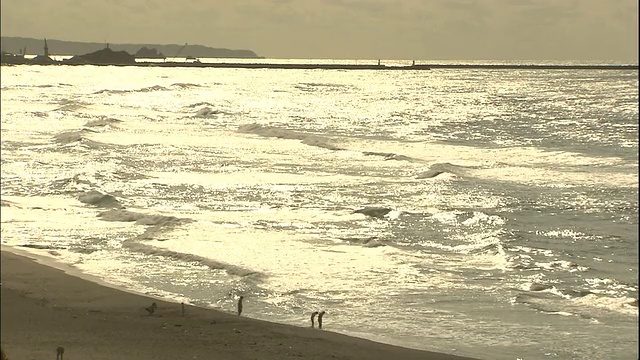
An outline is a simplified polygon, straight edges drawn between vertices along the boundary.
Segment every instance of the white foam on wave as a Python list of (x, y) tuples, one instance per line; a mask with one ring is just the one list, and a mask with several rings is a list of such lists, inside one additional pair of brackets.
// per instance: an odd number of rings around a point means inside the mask
[[(149, 242), (153, 246), (171, 251), (183, 251), (205, 257), (217, 261), (223, 260), (231, 264), (266, 274), (272, 290), (282, 292), (304, 289), (313, 289), (317, 291), (337, 290), (346, 285), (339, 280), (351, 283), (359, 283), (361, 287), (369, 280), (367, 276), (354, 280), (351, 275), (354, 272), (366, 273), (371, 266), (389, 268), (385, 261), (380, 261), (373, 265), (368, 258), (382, 256), (380, 248), (361, 248), (357, 251), (353, 251), (354, 248), (346, 246), (342, 248), (334, 244), (329, 248), (322, 248), (306, 242), (307, 237), (279, 233), (268, 230), (220, 227), (210, 224), (199, 222), (199, 225), (173, 232), (174, 241), (158, 242)], [(324, 279), (313, 284), (309, 283), (309, 279)]]
[(352, 139), (347, 142), (340, 142), (336, 145), (346, 150), (355, 151), (363, 149), (402, 154), (426, 163), (447, 163), (455, 165), (464, 170), (465, 175), (483, 178), (523, 183), (542, 186), (570, 187), (577, 184), (584, 185), (602, 184), (607, 186), (638, 187), (638, 177), (626, 170), (617, 173), (609, 171), (600, 173), (591, 171), (587, 173), (575, 167), (587, 166), (591, 167), (621, 165), (626, 163), (624, 159), (612, 157), (591, 157), (577, 153), (558, 151), (546, 151), (531, 147), (514, 147), (495, 149), (483, 149), (458, 145), (451, 145), (439, 143), (414, 143)]
[(100, 222), (96, 216), (96, 210), (87, 207), (74, 198), (63, 196), (3, 196), (3, 200), (9, 200), (16, 205), (9, 207), (3, 207), (0, 213), (2, 224), (2, 240), (4, 244), (15, 246), (26, 244), (40, 244), (60, 248), (82, 245), (78, 241), (87, 238), (94, 238), (98, 232), (107, 236), (116, 236), (121, 232), (129, 232), (129, 225), (116, 222)]
[(480, 226), (490, 226), (503, 225), (506, 221), (498, 215), (491, 215), (478, 211), (474, 211), (471, 216), (461, 221), (460, 222), (460, 217), (466, 215), (467, 213), (461, 210), (447, 211), (442, 211), (432, 208), (427, 210), (433, 214), (431, 218), (444, 224), (451, 225), (460, 225), (469, 227)]
[(511, 246), (511, 250), (520, 252), (529, 253), (536, 255), (541, 255), (549, 257), (557, 256), (556, 255), (553, 251), (554, 250), (547, 249), (535, 248), (523, 246), (516, 246)]
[(452, 236), (452, 239), (462, 243), (451, 245), (433, 241), (424, 241), (421, 245), (446, 251), (449, 261), (443, 261), (442, 264), (447, 263), (446, 268), (454, 270), (458, 270), (461, 268), (468, 268), (484, 270), (492, 270), (511, 271), (514, 266), (514, 258), (506, 252), (500, 238), (495, 231), (487, 231), (472, 235), (468, 235)]
[(559, 229), (555, 230), (552, 230), (544, 232), (538, 232), (535, 234), (547, 237), (553, 237), (560, 238), (565, 237), (575, 239), (584, 239), (587, 235), (581, 232), (579, 232), (574, 229)]
[(582, 266), (572, 262), (564, 260), (558, 260), (550, 262), (536, 262), (533, 267), (550, 271), (561, 270), (567, 270), (570, 272), (584, 272), (589, 270), (589, 268), (585, 266)]
[(465, 226), (489, 225), (494, 226), (499, 225), (503, 225), (505, 222), (505, 220), (499, 216), (486, 214), (482, 212), (474, 211), (473, 216), (463, 221), (461, 224)]
[(357, 177), (329, 174), (324, 175), (316, 173), (307, 175), (303, 174), (296, 174), (273, 172), (242, 170), (219, 173), (194, 173), (154, 172), (148, 173), (153, 178), (147, 179), (135, 180), (139, 184), (154, 184), (177, 185), (186, 184), (197, 185), (212, 189), (221, 189), (244, 188), (248, 186), (259, 186), (265, 188), (269, 188), (275, 191), (281, 191), (283, 185), (287, 185), (301, 187), (317, 184), (328, 184), (338, 182), (343, 184), (352, 183), (357, 183), (359, 179)]
[(586, 306), (615, 312), (627, 315), (638, 315), (637, 299), (626, 297), (612, 297), (593, 294), (588, 294), (588, 295), (574, 299), (573, 302), (578, 305)]
[[(421, 271), (413, 266), (415, 259), (405, 256), (402, 250), (384, 246), (355, 246), (344, 240), (332, 241), (324, 231), (317, 232), (313, 221), (324, 221), (353, 216), (346, 212), (309, 219), (309, 211), (285, 211), (272, 209), (261, 212), (220, 212), (192, 216), (198, 221), (188, 226), (172, 230), (170, 241), (149, 241), (146, 245), (172, 252), (195, 254), (217, 262), (221, 261), (266, 275), (264, 286), (273, 291), (283, 293), (291, 291), (309, 291), (319, 294), (327, 292), (332, 293), (356, 289), (364, 293), (378, 294), (388, 287), (390, 279), (399, 287), (431, 286), (432, 281), (425, 279)], [(306, 226), (297, 226), (295, 231), (275, 231), (270, 227), (263, 228), (255, 225), (266, 221), (274, 225), (281, 223), (306, 223)], [(386, 274), (383, 278), (377, 274)]]

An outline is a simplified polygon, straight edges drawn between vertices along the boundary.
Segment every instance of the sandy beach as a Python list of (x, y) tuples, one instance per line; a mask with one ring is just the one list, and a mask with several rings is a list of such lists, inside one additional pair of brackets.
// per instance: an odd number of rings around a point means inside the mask
[[(3, 246), (1, 255), (1, 345), (9, 360), (24, 359), (54, 359), (59, 344), (65, 348), (64, 359), (267, 359), (401, 359), (460, 360), (469, 358), (392, 346), (323, 330), (266, 322), (210, 309), (187, 306), (183, 317), (180, 304), (168, 302), (116, 289), (86, 276), (77, 277), (72, 268), (49, 262)], [(144, 309), (154, 301), (158, 304), (157, 310), (152, 316)]]

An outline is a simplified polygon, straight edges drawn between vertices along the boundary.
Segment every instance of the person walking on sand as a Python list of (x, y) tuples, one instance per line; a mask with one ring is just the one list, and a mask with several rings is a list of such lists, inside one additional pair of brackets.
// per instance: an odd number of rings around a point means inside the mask
[(311, 318), (311, 327), (313, 328), (315, 327), (315, 323), (314, 321), (316, 316), (319, 314), (318, 311), (314, 311), (313, 313), (312, 311)]
[(318, 313), (318, 328), (321, 329), (322, 329), (322, 320), (325, 313), (325, 311), (323, 310)]
[(65, 351), (63, 347), (60, 345), (57, 349), (57, 353), (56, 360), (63, 360), (64, 351)]
[(242, 312), (243, 308), (243, 296), (240, 296), (237, 304), (237, 308), (238, 314), (236, 315), (240, 316)]

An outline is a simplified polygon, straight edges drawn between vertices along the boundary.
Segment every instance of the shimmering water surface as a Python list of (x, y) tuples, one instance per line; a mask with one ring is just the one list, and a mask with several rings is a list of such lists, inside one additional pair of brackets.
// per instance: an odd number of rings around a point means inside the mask
[(2, 164), (2, 246), (20, 246), (58, 260), (117, 285), (156, 296), (232, 312), (238, 295), (244, 295), (246, 316), (308, 327), (311, 311), (326, 309), (325, 329), (400, 345), (488, 359), (638, 359), (638, 72), (585, 70), (488, 70), (376, 71), (151, 68), (75, 66), (3, 66), (1, 74)]

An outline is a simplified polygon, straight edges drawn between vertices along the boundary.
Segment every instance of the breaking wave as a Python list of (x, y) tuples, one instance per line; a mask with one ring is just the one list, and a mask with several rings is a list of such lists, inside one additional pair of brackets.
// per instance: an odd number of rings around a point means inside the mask
[(197, 255), (177, 252), (152, 246), (129, 240), (124, 242), (122, 245), (130, 250), (148, 255), (159, 256), (185, 262), (195, 262), (203, 265), (215, 270), (223, 270), (232, 275), (243, 277), (259, 278), (264, 275), (256, 271), (217, 261)]
[(527, 306), (534, 310), (550, 314), (558, 314), (570, 316), (577, 316), (585, 318), (596, 318), (611, 313), (617, 313), (623, 315), (638, 315), (637, 299), (626, 297), (616, 297), (602, 296), (586, 292), (575, 291), (570, 295), (551, 286), (541, 290), (517, 295), (513, 301)]
[(380, 156), (387, 160), (408, 161), (412, 161), (413, 159), (404, 155), (394, 154), (395, 153), (374, 152), (363, 152), (364, 155), (369, 156)]
[(345, 241), (348, 243), (360, 245), (366, 247), (378, 247), (387, 246), (388, 244), (384, 241), (375, 236), (373, 237), (368, 237), (364, 238), (354, 237), (340, 238), (340, 240)]
[(92, 190), (81, 194), (78, 198), (78, 200), (83, 203), (93, 205), (97, 207), (106, 208), (123, 208), (122, 204), (113, 196), (108, 194), (103, 194), (98, 191)]
[(283, 139), (299, 140), (304, 144), (311, 146), (314, 146), (331, 150), (342, 150), (342, 149), (332, 144), (330, 139), (320, 136), (302, 133), (291, 130), (268, 126), (258, 125), (260, 124), (246, 124), (239, 127), (238, 131), (242, 133), (253, 134), (265, 137), (273, 137)]
[(367, 207), (353, 211), (353, 213), (359, 213), (368, 216), (378, 218), (382, 218), (386, 215), (392, 211), (392, 209), (383, 207)]
[(209, 107), (204, 107), (197, 111), (195, 115), (197, 117), (209, 117), (221, 114), (225, 113), (219, 110), (214, 110)]
[(105, 118), (107, 117), (95, 120), (93, 120), (88, 122), (83, 126), (90, 127), (97, 127), (110, 126), (114, 126), (114, 125), (122, 122), (122, 120), (120, 120), (112, 118)]
[(333, 83), (300, 83), (294, 86), (294, 87), (299, 90), (307, 92), (322, 91), (342, 91), (353, 88), (353, 86), (343, 84)]
[(146, 226), (145, 231), (134, 239), (141, 240), (150, 240), (155, 239), (161, 241), (167, 240), (158, 237), (178, 226), (192, 222), (192, 219), (178, 218), (173, 216), (157, 215), (151, 215), (133, 212), (123, 209), (112, 209), (107, 211), (102, 212), (97, 215), (102, 221), (125, 222), (132, 222), (136, 225), (141, 225)]
[(55, 109), (54, 111), (74, 111), (85, 107), (86, 103), (80, 101), (74, 100), (64, 100), (60, 102), (61, 106)]
[(134, 222), (139, 225), (168, 226), (175, 226), (184, 223), (184, 220), (173, 216), (155, 215), (149, 215), (130, 211), (122, 209), (114, 209), (105, 211), (98, 214), (98, 217), (105, 221)]
[(96, 132), (88, 129), (83, 129), (83, 130), (64, 132), (54, 136), (54, 141), (59, 144), (64, 145), (79, 144), (83, 147), (93, 149), (105, 148), (107, 144), (88, 139), (85, 134), (89, 132)]
[(191, 104), (186, 107), (193, 108), (201, 106), (206, 106), (204, 107), (212, 106), (212, 107), (216, 105), (208, 102), (199, 102), (197, 103)]
[(186, 89), (196, 87), (200, 87), (200, 85), (189, 83), (173, 83), (169, 87), (165, 87), (160, 85), (156, 85), (132, 90), (110, 89), (105, 89), (94, 92), (93, 94), (114, 94), (137, 93), (141, 93), (159, 91), (169, 91), (173, 89)]
[(416, 179), (427, 179), (436, 177), (441, 175), (447, 173), (455, 175), (460, 176), (465, 173), (466, 167), (452, 164), (450, 163), (436, 163), (432, 165), (427, 170), (416, 175)]
[(184, 89), (192, 88), (197, 87), (201, 87), (201, 85), (190, 83), (174, 83), (170, 85), (171, 88)]

